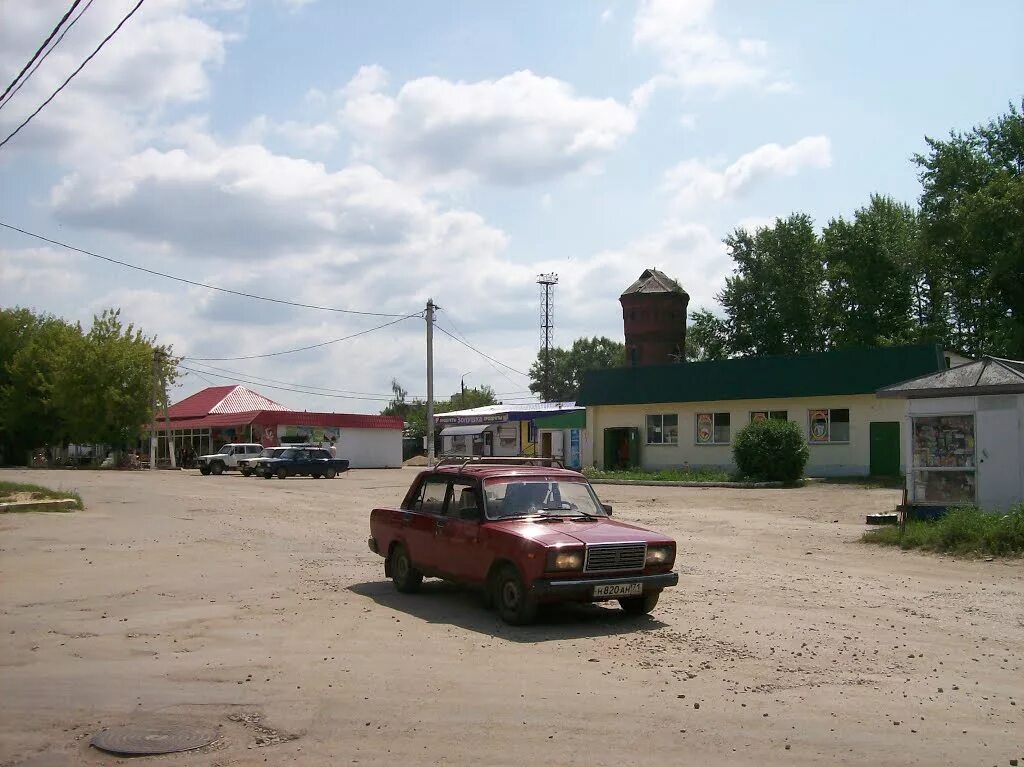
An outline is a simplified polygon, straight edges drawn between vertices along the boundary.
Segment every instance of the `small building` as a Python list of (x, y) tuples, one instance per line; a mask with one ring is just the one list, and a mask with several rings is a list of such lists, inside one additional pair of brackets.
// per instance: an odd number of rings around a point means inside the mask
[(1024, 501), (1024, 362), (986, 356), (976, 361), (881, 388), (877, 395), (884, 401), (898, 401), (904, 408), (904, 451), (910, 458), (907, 475), (907, 499), (913, 505), (942, 507), (961, 504), (976, 504), (985, 510), (1002, 511)]
[(568, 465), (581, 466), (587, 442), (584, 409), (571, 402), (554, 403), (533, 403), (513, 405), (494, 405), (444, 413), (434, 416), (435, 427), (439, 430), (443, 455), (514, 456), (556, 457)]
[(631, 366), (664, 364), (683, 361), (685, 355), (687, 310), (690, 297), (678, 282), (657, 269), (646, 269), (635, 282), (622, 293), (619, 300), (622, 310), (627, 364)]
[(939, 346), (923, 345), (834, 351), (790, 356), (772, 356), (594, 370), (586, 372), (578, 403), (586, 407), (586, 425), (592, 437), (590, 452), (583, 451), (583, 463), (600, 468), (638, 467), (650, 470), (687, 467), (735, 468), (731, 444), (734, 434), (752, 420), (781, 419), (796, 422), (808, 443), (810, 455), (807, 473), (820, 476), (863, 475), (897, 475), (905, 468), (908, 456), (901, 435), (904, 404), (876, 396), (877, 389), (905, 379), (943, 371), (947, 363)]
[[(349, 460), (351, 468), (389, 468), (402, 466), (402, 419), (390, 416), (296, 411), (241, 386), (218, 386), (204, 389), (171, 406), (168, 411), (171, 437), (177, 455), (184, 449), (197, 455), (214, 452), (224, 444), (234, 442), (257, 442), (267, 447), (294, 443), (314, 443), (334, 447), (337, 457)], [(161, 416), (158, 423), (158, 455), (167, 457), (167, 424)]]

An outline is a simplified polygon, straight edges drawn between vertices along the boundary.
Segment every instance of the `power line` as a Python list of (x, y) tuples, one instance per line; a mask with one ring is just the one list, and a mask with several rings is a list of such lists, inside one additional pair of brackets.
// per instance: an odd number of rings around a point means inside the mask
[(82, 0), (74, 0), (71, 6), (30, 59), (18, 74), (0, 95), (0, 101), (2, 101), (21, 79), (36, 60), (45, 49)]
[[(217, 367), (203, 363), (198, 363), (193, 359), (189, 361), (194, 364), (200, 364), (201, 368), (228, 374), (245, 376), (253, 379), (291, 386), (298, 386), (303, 388), (323, 391), (333, 393), (348, 394), (393, 398), (393, 393), (377, 392), (367, 392), (348, 390), (342, 390), (333, 388), (302, 384), (275, 379)], [(407, 394), (406, 396), (422, 399), (422, 395), (411, 395)]]
[(0, 149), (4, 146), (52, 101), (89, 62), (137, 11), (145, 0), (139, 0), (136, 4), (122, 19), (110, 34), (105, 37), (96, 48), (65, 80), (54, 92), (9, 135), (0, 143)]
[(7, 96), (5, 91), (6, 100), (3, 96), (0, 96), (0, 110), (8, 103), (32, 77), (40, 66), (45, 60), (60, 44), (66, 35), (91, 6), (94, 0), (89, 0), (78, 14), (67, 25), (53, 44), (46, 51), (27, 74)]
[(256, 300), (302, 308), (364, 316), (408, 318), (406, 317), (418, 315), (402, 315), (391, 313), (371, 312), (308, 304), (263, 296), (199, 282), (153, 270), (76, 247), (0, 221), (0, 226), (23, 234), (41, 241), (111, 263), (152, 275), (194, 286)]
[(522, 372), (486, 354), (470, 344), (454, 335), (446, 330), (438, 324), (437, 329), (454, 340), (470, 349), (479, 355), (505, 368), (526, 378), (531, 378), (528, 374)]
[[(296, 393), (340, 399), (347, 399), (369, 401), (386, 402), (391, 400), (387, 397), (367, 397), (324, 393), (298, 388), (293, 388), (273, 385), (251, 380), (240, 376), (236, 377), (218, 374), (207, 371), (203, 372), (214, 377), (231, 381), (235, 383), (244, 383), (267, 388)], [(200, 371), (179, 364), (180, 368), (188, 372), (200, 375)]]
[(395, 320), (346, 336), (298, 348), (262, 354), (227, 357), (202, 358), (196, 357), (183, 357), (184, 360), (200, 362), (211, 361), (226, 361), (256, 359), (280, 356), (322, 347), (361, 336), (421, 315), (415, 314), (410, 315), (402, 316)]
[[(513, 386), (521, 385), (514, 380), (503, 370), (495, 364), (490, 358), (486, 358), (489, 366), (505, 378)], [(466, 345), (470, 344), (464, 333), (456, 326), (449, 313), (448, 314), (448, 320), (451, 324), (453, 329)], [(443, 330), (438, 324), (439, 329)]]

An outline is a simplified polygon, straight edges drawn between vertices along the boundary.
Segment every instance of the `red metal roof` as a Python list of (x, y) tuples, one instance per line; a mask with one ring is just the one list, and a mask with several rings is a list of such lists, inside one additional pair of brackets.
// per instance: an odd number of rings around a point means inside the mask
[(209, 413), (240, 413), (252, 411), (267, 411), (272, 410), (287, 411), (288, 408), (242, 386), (237, 386), (218, 403), (210, 409)]
[(401, 417), (379, 415), (285, 411), (262, 411), (252, 420), (262, 426), (273, 426), (281, 424), (297, 426), (342, 427), (354, 428), (403, 429), (405, 425)]
[(179, 418), (195, 418), (208, 415), (212, 409), (234, 390), (236, 386), (219, 386), (204, 389), (171, 406), (169, 410), (169, 415), (172, 419)]

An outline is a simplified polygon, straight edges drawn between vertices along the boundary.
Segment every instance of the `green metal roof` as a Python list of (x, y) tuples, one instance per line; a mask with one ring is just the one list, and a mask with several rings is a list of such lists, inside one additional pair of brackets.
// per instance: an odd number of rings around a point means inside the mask
[(560, 414), (535, 419), (534, 423), (536, 428), (541, 429), (564, 429), (577, 428), (582, 429), (586, 427), (586, 410), (581, 408), (581, 409)]
[(842, 350), (791, 356), (748, 357), (716, 361), (592, 370), (586, 372), (577, 404), (589, 406), (602, 405), (658, 403), (863, 394), (873, 393), (881, 387), (945, 369), (944, 355), (938, 344)]

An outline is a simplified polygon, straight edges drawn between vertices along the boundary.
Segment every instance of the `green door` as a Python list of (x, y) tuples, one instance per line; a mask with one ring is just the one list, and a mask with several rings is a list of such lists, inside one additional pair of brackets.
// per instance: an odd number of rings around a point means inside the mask
[(900, 422), (870, 422), (870, 474), (877, 476), (889, 476), (898, 475), (900, 471)]

